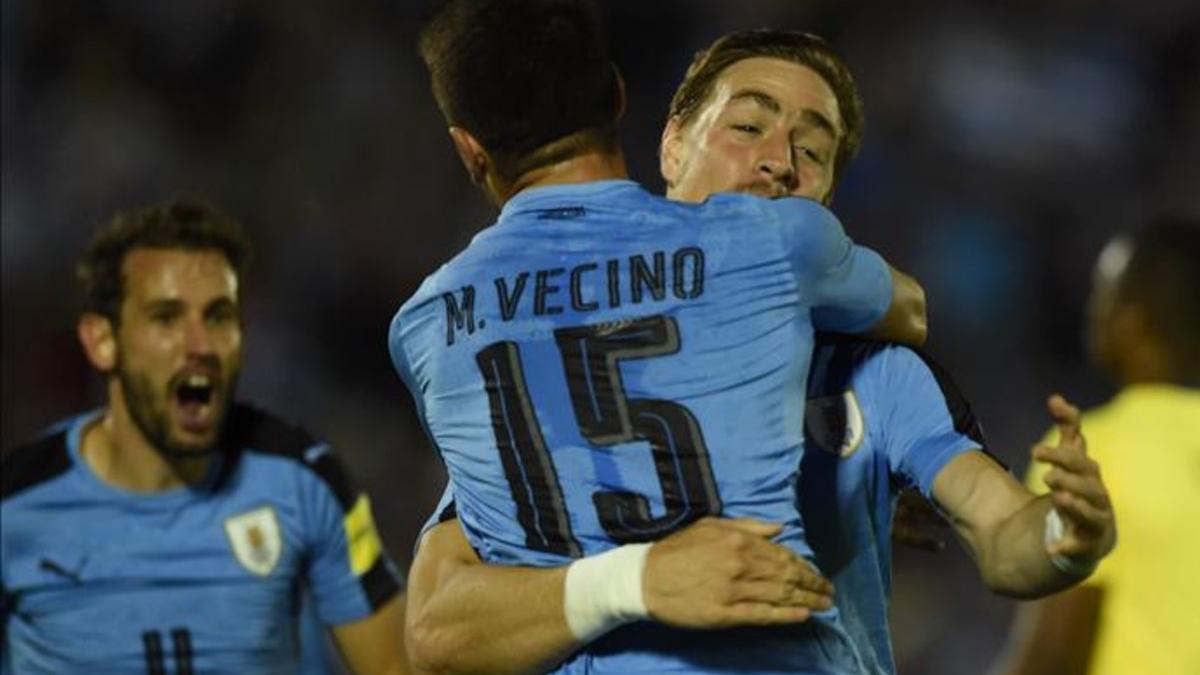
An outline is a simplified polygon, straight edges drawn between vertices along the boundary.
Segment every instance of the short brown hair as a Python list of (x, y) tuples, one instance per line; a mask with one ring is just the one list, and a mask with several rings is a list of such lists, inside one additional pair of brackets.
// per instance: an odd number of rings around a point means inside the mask
[(671, 102), (669, 116), (684, 124), (691, 122), (712, 93), (716, 80), (726, 68), (745, 59), (759, 57), (775, 58), (794, 62), (812, 69), (828, 83), (837, 100), (843, 127), (834, 162), (834, 186), (847, 165), (859, 151), (865, 122), (862, 102), (855, 82), (846, 63), (827, 41), (813, 34), (791, 30), (759, 29), (732, 33), (719, 39), (706, 49), (697, 53)]
[(544, 158), (538, 151), (561, 139), (581, 134), (588, 135), (595, 146), (616, 147), (615, 127), (619, 109), (619, 84), (609, 53), (601, 16), (593, 0), (448, 0), (428, 19), (419, 36), (419, 51), (431, 77), (432, 92), (448, 124), (463, 127), (483, 143), (503, 177), (511, 179), (540, 166), (564, 159), (558, 153)]
[(180, 198), (144, 207), (117, 212), (94, 236), (77, 264), (76, 276), (82, 290), (84, 311), (100, 314), (118, 323), (124, 289), (123, 264), (128, 253), (137, 248), (203, 250), (214, 250), (223, 253), (240, 279), (249, 260), (252, 246), (240, 225), (210, 203), (196, 198)]

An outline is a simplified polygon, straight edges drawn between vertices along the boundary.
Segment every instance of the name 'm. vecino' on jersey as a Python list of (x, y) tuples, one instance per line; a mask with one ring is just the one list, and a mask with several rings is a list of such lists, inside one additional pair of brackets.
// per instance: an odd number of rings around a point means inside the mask
[(129, 492), (103, 483), (79, 455), (82, 431), (100, 415), (100, 410), (68, 419), (31, 444), (10, 452), (4, 462), (2, 579), (5, 628), (4, 665), (14, 673), (294, 673), (297, 669), (297, 623), (302, 589), (306, 586), (321, 622), (333, 626), (367, 617), (399, 592), (399, 579), (381, 547), (366, 496), (352, 487), (330, 447), (299, 429), (247, 406), (232, 407), (221, 444), (225, 450), (206, 483), (153, 494)]
[[(851, 243), (830, 211), (813, 201), (720, 194), (699, 205), (674, 202), (652, 195), (628, 180), (528, 189), (507, 202), (496, 224), (480, 233), (463, 252), (431, 276), (397, 314), (388, 339), (393, 361), (416, 401), (420, 415), (449, 472), (455, 506), (467, 536), (486, 563), (554, 566), (625, 543), (658, 539), (705, 515), (752, 517), (785, 525), (779, 541), (811, 559), (796, 501), (795, 484), (803, 442), (804, 386), (812, 353), (814, 329), (861, 332), (883, 318), (891, 298), (890, 270), (877, 254)], [(568, 671), (582, 659), (623, 672), (662, 672), (711, 660), (735, 664), (742, 650), (755, 650), (762, 673), (777, 667), (827, 673), (843, 643), (839, 634), (824, 629), (838, 618), (834, 612), (796, 628), (739, 632), (738, 650), (709, 635), (701, 641), (661, 626), (634, 624), (615, 631), (563, 666)], [(811, 650), (796, 646), (797, 635), (810, 636)]]

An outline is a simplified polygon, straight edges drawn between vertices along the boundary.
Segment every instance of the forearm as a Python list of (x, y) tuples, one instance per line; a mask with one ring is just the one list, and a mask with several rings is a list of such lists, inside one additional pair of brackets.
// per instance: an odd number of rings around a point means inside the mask
[(876, 339), (919, 347), (923, 345), (927, 336), (927, 316), (924, 290), (915, 279), (891, 267), (893, 290), (892, 301), (885, 316), (868, 332), (868, 336)]
[(1083, 579), (1084, 575), (1065, 574), (1052, 563), (1045, 544), (1046, 517), (1052, 506), (1049, 496), (1042, 496), (1031, 500), (997, 526), (986, 541), (980, 543), (977, 556), (979, 569), (986, 585), (995, 593), (1016, 598), (1037, 598), (1057, 592), (1074, 585)]
[(480, 565), (459, 565), (443, 573), (437, 584), (437, 589), (416, 606), (410, 606), (409, 633), (408, 637), (410, 656), (418, 673), (483, 673), (506, 674), (543, 672), (582, 646), (568, 628), (563, 609), (563, 593), (566, 568), (545, 569)]

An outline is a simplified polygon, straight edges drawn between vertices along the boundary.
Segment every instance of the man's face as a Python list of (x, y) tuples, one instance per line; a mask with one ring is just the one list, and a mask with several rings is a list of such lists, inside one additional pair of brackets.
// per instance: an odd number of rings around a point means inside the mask
[(738, 61), (721, 72), (707, 101), (687, 125), (671, 119), (662, 139), (662, 171), (668, 185), (667, 197), (685, 201), (701, 201), (712, 193), (726, 191), (749, 192), (765, 196), (801, 196), (825, 202), (832, 192), (835, 156), (843, 126), (836, 96), (826, 81), (812, 69), (788, 60), (757, 57)]
[(170, 455), (204, 452), (215, 445), (234, 393), (242, 356), (242, 334), (237, 277), (223, 253), (210, 250), (155, 249), (137, 248), (126, 256), (123, 267), (124, 291), (119, 324), (115, 329), (117, 352), (116, 372), (125, 404), (144, 437), (156, 448)]

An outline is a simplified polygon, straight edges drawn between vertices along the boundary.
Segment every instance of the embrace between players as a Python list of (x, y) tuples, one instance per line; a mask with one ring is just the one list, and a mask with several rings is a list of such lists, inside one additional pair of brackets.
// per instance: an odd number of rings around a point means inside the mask
[[(295, 659), (293, 588), (305, 584), (354, 672), (894, 673), (887, 622), (891, 519), (899, 489), (913, 487), (937, 505), (971, 553), (988, 588), (1017, 598), (1045, 595), (1078, 583), (1115, 544), (1116, 529), (1106, 490), (1080, 432), (1078, 411), (1057, 396), (1047, 403), (1062, 440), (1034, 448), (1052, 493), (1037, 498), (989, 456), (971, 409), (945, 373), (918, 349), (925, 338), (924, 296), (918, 284), (848, 238), (826, 206), (862, 135), (862, 105), (844, 61), (820, 38), (786, 30), (747, 31), (726, 36), (698, 55), (672, 101), (660, 148), (665, 199), (628, 180), (616, 133), (625, 95), (592, 4), (565, 0), (461, 0), (445, 4), (423, 29), (419, 45), (456, 152), (501, 216), (402, 305), (388, 334), (390, 354), (451, 477), (445, 495), (422, 535), (408, 582), (407, 613), (364, 497), (348, 485), (329, 447), (263, 413), (232, 403), (241, 354), (240, 247), (236, 225), (205, 204), (173, 203), (120, 215), (97, 239), (82, 267), (91, 296), (78, 330), (89, 359), (108, 379), (106, 409), (72, 419), (4, 461), (5, 658), (14, 672), (84, 672), (99, 663), (123, 672), (163, 672), (165, 662), (224, 672), (288, 672)], [(96, 523), (138, 534), (128, 571), (117, 573), (110, 538)], [(78, 531), (77, 544), (65, 548), (42, 531), (49, 517)]]

